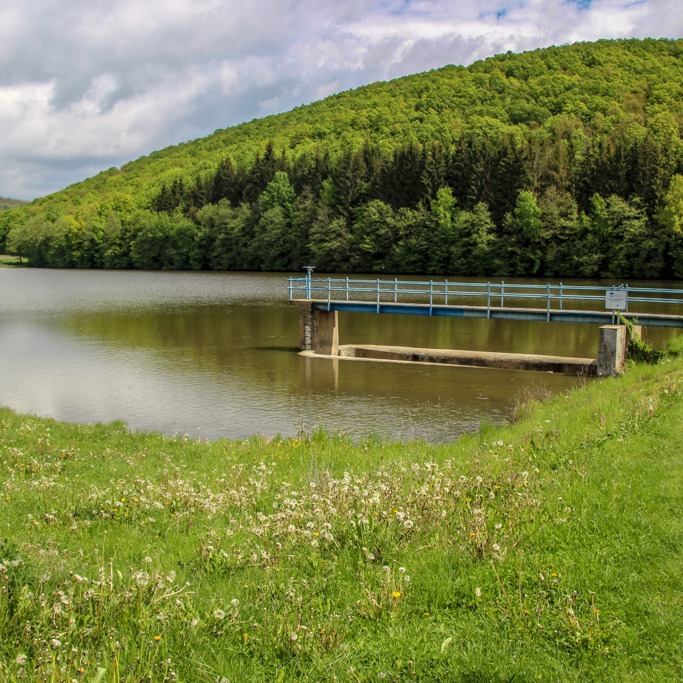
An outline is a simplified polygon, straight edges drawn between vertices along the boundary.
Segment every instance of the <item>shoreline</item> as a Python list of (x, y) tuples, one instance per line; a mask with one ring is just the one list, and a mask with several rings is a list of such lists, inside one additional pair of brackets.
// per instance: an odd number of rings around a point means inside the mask
[(481, 680), (644, 681), (673, 680), (681, 665), (679, 599), (683, 576), (683, 467), (683, 358), (671, 358), (655, 366), (634, 365), (623, 376), (589, 384), (546, 401), (526, 403), (518, 421), (499, 427), (488, 426), (448, 444), (353, 439), (321, 431), (290, 438), (195, 441), (130, 430), (121, 423), (82, 425), (23, 415), (0, 407), (0, 678), (10, 680), (255, 680), (353, 680), (404, 679), (434, 683), (477, 675)]

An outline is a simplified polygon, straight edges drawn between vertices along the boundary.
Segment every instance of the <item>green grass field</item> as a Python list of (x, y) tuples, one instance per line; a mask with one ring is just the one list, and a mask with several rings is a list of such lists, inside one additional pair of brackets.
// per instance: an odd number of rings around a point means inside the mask
[(544, 681), (669, 681), (683, 680), (683, 360), (669, 357), (655, 366), (634, 366), (622, 377), (592, 382), (580, 390), (542, 404), (527, 404), (515, 425), (484, 430), (450, 445), (396, 444), (370, 438), (360, 442), (322, 432), (297, 438), (203, 443), (128, 432), (123, 424), (75, 426), (0, 410), (0, 681), (460, 681), (464, 683)]
[(23, 265), (25, 264), (20, 261), (19, 257), (15, 256), (0, 254), (0, 267)]

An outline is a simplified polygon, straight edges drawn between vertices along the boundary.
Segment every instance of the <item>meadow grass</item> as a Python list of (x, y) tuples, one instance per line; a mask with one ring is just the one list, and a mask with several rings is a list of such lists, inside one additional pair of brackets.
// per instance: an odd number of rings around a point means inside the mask
[(625, 376), (595, 382), (547, 402), (526, 404), (514, 425), (486, 429), (451, 444), (391, 443), (373, 437), (359, 441), (322, 432), (286, 439), (204, 442), (129, 432), (124, 425), (72, 425), (0, 410), (0, 681), (449, 681), (501, 683), (507, 681), (670, 681), (683, 679), (682, 599), (683, 573), (683, 361), (670, 356), (655, 366), (633, 366)]
[(24, 265), (19, 257), (8, 255), (0, 254), (0, 267), (11, 266)]

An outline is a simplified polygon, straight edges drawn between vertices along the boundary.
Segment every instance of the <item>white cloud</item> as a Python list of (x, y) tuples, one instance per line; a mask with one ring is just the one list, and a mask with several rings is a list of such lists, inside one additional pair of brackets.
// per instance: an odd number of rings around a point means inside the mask
[(683, 17), (679, 0), (463, 0), (252, 0), (248, 3), (234, 0), (43, 0), (0, 4), (0, 195), (30, 198), (51, 192), (113, 165), (117, 165), (151, 151), (246, 120), (287, 109), (359, 85), (455, 63), (467, 64), (495, 53), (586, 40), (627, 36), (680, 37), (683, 33)]

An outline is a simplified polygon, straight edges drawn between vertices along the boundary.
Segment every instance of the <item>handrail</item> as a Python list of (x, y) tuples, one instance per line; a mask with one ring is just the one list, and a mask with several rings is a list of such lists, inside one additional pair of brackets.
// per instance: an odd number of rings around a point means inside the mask
[[(329, 307), (333, 301), (373, 301), (379, 310), (382, 303), (423, 303), (431, 308), (435, 306), (463, 305), (457, 301), (468, 301), (479, 298), (488, 310), (492, 309), (492, 301), (497, 300), (502, 308), (529, 301), (542, 301), (549, 317), (554, 304), (558, 304), (560, 310), (569, 302), (595, 305), (592, 302), (602, 302), (608, 310), (621, 310), (628, 311), (631, 304), (666, 305), (683, 306), (683, 290), (662, 288), (631, 287), (625, 284), (615, 286), (511, 283), (432, 281), (394, 280), (335, 278), (315, 278), (310, 275), (303, 277), (288, 277), (289, 300), (300, 299), (315, 301), (326, 301)], [(608, 306), (608, 292), (619, 293), (618, 305)]]

